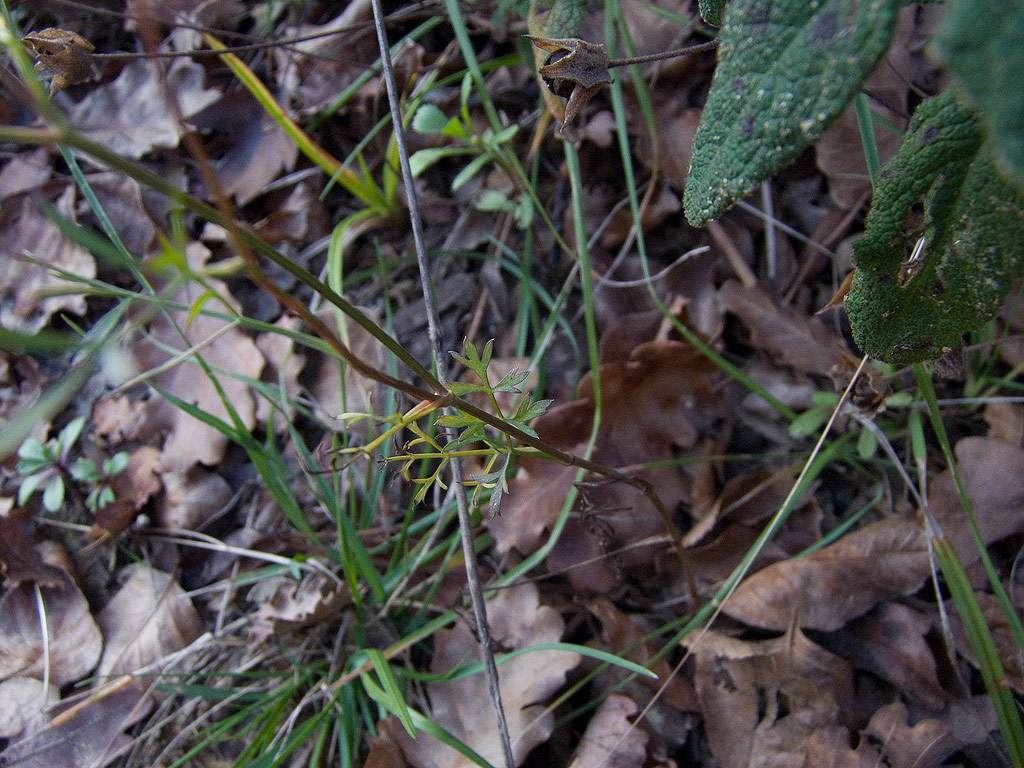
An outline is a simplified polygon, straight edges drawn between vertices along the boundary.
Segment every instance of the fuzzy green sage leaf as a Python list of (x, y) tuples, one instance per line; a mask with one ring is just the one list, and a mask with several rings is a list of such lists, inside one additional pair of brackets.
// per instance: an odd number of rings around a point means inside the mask
[(871, 356), (896, 365), (933, 359), (962, 346), (962, 334), (981, 327), (999, 311), (1014, 278), (1024, 272), (1024, 197), (996, 171), (986, 142), (973, 113), (959, 105), (950, 90), (919, 105), (898, 154), (883, 168), (862, 238), (854, 246), (854, 265), (858, 268), (845, 303), (856, 342)]
[(690, 222), (698, 226), (716, 218), (729, 206), (790, 161), (817, 138), (843, 110), (889, 46), (901, 0), (733, 0), (727, 5), (719, 40), (719, 62), (696, 137), (684, 198), (684, 210)]
[(726, 0), (699, 0), (699, 12), (702, 19), (708, 24), (721, 27)]
[(934, 41), (934, 49), (946, 64), (953, 78), (953, 82), (967, 102), (978, 109), (980, 119), (986, 130), (997, 166), (1020, 190), (1024, 190), (1024, 2), (994, 3), (989, 0), (951, 0)]

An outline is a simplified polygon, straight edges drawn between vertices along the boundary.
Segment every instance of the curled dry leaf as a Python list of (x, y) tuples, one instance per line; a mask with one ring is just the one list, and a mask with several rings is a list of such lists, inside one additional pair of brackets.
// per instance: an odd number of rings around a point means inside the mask
[(49, 92), (51, 97), (57, 92), (88, 78), (91, 73), (92, 54), (95, 50), (94, 45), (76, 33), (56, 28), (47, 28), (37, 31), (31, 32), (22, 38), (22, 42), (36, 60), (36, 70), (46, 74), (51, 78)]
[(151, 709), (151, 703), (138, 688), (127, 687), (90, 701), (72, 716), (55, 726), (41, 730), (34, 735), (11, 746), (0, 755), (0, 762), (20, 768), (100, 768), (110, 764), (130, 748), (135, 741), (122, 732), (143, 718)]
[(318, 573), (305, 575), (301, 582), (282, 576), (261, 581), (250, 590), (248, 600), (258, 605), (257, 622), (262, 625), (253, 628), (254, 635), (260, 637), (322, 622), (337, 614), (341, 608), (351, 602), (350, 590)]
[(692, 650), (696, 658), (695, 684), (700, 695), (709, 746), (721, 768), (747, 768), (751, 765), (816, 765), (805, 758), (809, 740), (815, 730), (839, 726), (849, 719), (853, 696), (852, 671), (846, 662), (813, 643), (797, 630), (772, 640), (751, 642), (731, 638), (712, 631), (702, 634)]
[(99, 675), (129, 674), (149, 665), (186, 646), (201, 634), (202, 623), (191, 602), (170, 575), (141, 564), (132, 564), (124, 570), (127, 580), (97, 617), (105, 641), (105, 645), (98, 670)]
[(726, 614), (749, 625), (781, 631), (789, 626), (795, 614), (798, 627), (832, 631), (863, 614), (880, 601), (916, 592), (930, 573), (926, 538), (917, 523), (894, 519), (886, 519), (871, 524), (803, 558), (787, 560), (770, 565), (745, 579), (722, 608)]
[(637, 711), (636, 703), (624, 695), (612, 694), (605, 699), (589, 722), (570, 768), (587, 768), (600, 765), (613, 765), (617, 768), (638, 768), (645, 764), (648, 735), (629, 720)]
[[(580, 656), (572, 652), (543, 650), (523, 654), (498, 667), (501, 692), (516, 764), (520, 764), (530, 751), (549, 737), (554, 725), (554, 714), (545, 711), (544, 702), (564, 685), (566, 673), (579, 664)], [(431, 683), (426, 686), (433, 714), (432, 721), (443, 727), (494, 765), (503, 763), (503, 751), (498, 737), (493, 710), (479, 676), (469, 676), (446, 683)], [(532, 583), (497, 592), (487, 603), (487, 613), (495, 646), (511, 650), (560, 640), (565, 625), (557, 611), (539, 603), (537, 589)], [(442, 674), (454, 668), (481, 659), (478, 641), (469, 627), (461, 622), (449, 630), (441, 630), (434, 634), (435, 655), (430, 667), (433, 673)], [(419, 768), (467, 768), (475, 763), (429, 735), (419, 734), (415, 741), (403, 731), (397, 735), (408, 763)]]
[(61, 582), (57, 585), (37, 585), (46, 621), (48, 659), (44, 658), (44, 645), (41, 630), (42, 625), (35, 584), (26, 582), (6, 592), (0, 599), (0, 680), (16, 675), (41, 678), (48, 660), (50, 680), (54, 685), (61, 686), (81, 679), (93, 669), (100, 657), (103, 639), (90, 613), (88, 603), (68, 571), (67, 557), (54, 543), (40, 546), (42, 561), (59, 570)]

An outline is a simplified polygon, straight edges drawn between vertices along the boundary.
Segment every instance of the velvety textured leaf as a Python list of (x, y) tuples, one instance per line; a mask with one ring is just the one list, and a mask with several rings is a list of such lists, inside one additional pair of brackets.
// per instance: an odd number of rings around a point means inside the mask
[(706, 23), (716, 26), (721, 26), (726, 2), (726, 0), (699, 0), (699, 10), (701, 17)]
[(951, 0), (934, 42), (935, 50), (947, 65), (956, 86), (967, 102), (978, 108), (980, 120), (991, 140), (992, 152), (997, 168), (1024, 192), (1024, 81), (1020, 78), (1024, 68), (1024, 3), (995, 3), (984, 0)]
[(733, 0), (726, 8), (719, 49), (719, 63), (696, 138), (684, 200), (685, 215), (696, 226), (716, 218), (729, 206), (783, 166), (820, 136), (845, 107), (889, 45), (900, 4), (899, 0), (785, 0)]
[[(1020, 236), (1024, 223), (1024, 197), (997, 174), (974, 116), (960, 106), (949, 91), (919, 105), (899, 153), (883, 169), (863, 236), (855, 245), (854, 263), (858, 269), (846, 303), (856, 342), (870, 355), (884, 361), (902, 364), (935, 358), (961, 346), (963, 334), (984, 324), (998, 312), (1014, 278), (1024, 269), (1024, 243)], [(914, 245), (921, 236), (925, 245), (914, 258)], [(914, 209), (923, 203), (923, 219)]]

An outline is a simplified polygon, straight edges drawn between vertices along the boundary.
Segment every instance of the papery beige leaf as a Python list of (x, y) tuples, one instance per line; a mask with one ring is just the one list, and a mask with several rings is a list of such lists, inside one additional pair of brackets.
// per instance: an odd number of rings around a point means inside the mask
[[(500, 665), (498, 669), (503, 702), (517, 765), (537, 745), (544, 742), (553, 731), (554, 714), (544, 711), (544, 703), (565, 684), (565, 674), (579, 663), (581, 657), (574, 652), (545, 650), (526, 653)], [(481, 674), (447, 682), (426, 685), (432, 710), (432, 721), (446, 729), (494, 765), (503, 764), (503, 753), (498, 737), (494, 714)], [(532, 583), (497, 592), (486, 603), (493, 641), (497, 647), (512, 650), (535, 644), (561, 640), (564, 624), (557, 611), (539, 603), (537, 589)], [(435, 632), (431, 671), (440, 674), (480, 658), (478, 641), (468, 626), (461, 622), (452, 628)], [(407, 761), (417, 768), (469, 768), (473, 763), (446, 745), (421, 732), (415, 741), (404, 732), (398, 735)]]
[[(249, 592), (248, 601), (258, 605), (257, 621), (266, 625), (267, 633), (277, 633), (325, 621), (338, 613), (341, 608), (352, 601), (347, 587), (320, 574), (304, 574), (301, 582), (286, 576), (267, 579), (256, 584)], [(261, 628), (256, 628), (256, 635), (264, 634)]]
[[(91, 616), (88, 603), (66, 569), (69, 565), (65, 556), (54, 543), (40, 546), (43, 561), (60, 569), (62, 581), (58, 586), (39, 585), (39, 594), (46, 617), (50, 682), (59, 686), (80, 680), (94, 668), (99, 659), (103, 641), (99, 629)], [(26, 582), (0, 596), (0, 680), (16, 675), (42, 678), (45, 664), (42, 625), (35, 584)]]
[(202, 623), (191, 602), (170, 575), (141, 564), (132, 564), (124, 569), (125, 583), (98, 615), (97, 620), (103, 633), (105, 645), (98, 671), (100, 675), (130, 674), (149, 665), (186, 646), (197, 638), (202, 630)]
[[(33, 334), (47, 324), (53, 314), (64, 311), (81, 316), (86, 310), (85, 300), (80, 292), (44, 297), (40, 292), (69, 287), (73, 284), (49, 272), (46, 267), (36, 265), (22, 259), (22, 255), (27, 254), (63, 271), (85, 278), (96, 277), (96, 267), (93, 257), (84, 249), (67, 241), (55, 224), (39, 213), (37, 201), (25, 197), (20, 206), (11, 206), (19, 213), (11, 220), (1, 213), (3, 225), (0, 229), (0, 255), (5, 266), (0, 274), (0, 291), (6, 298), (0, 305), (0, 324), (7, 329)], [(69, 186), (56, 202), (56, 209), (63, 216), (73, 219), (74, 187)]]
[(42, 681), (28, 677), (12, 677), (0, 683), (0, 739), (7, 739), (13, 742), (27, 737), (43, 728), (49, 720), (47, 709), (60, 700), (59, 689), (54, 685), (44, 686)]
[(637, 711), (637, 705), (627, 696), (612, 694), (603, 701), (588, 724), (570, 768), (588, 768), (599, 765), (615, 766), (619, 768), (638, 768), (644, 764), (646, 757), (647, 734), (629, 720)]
[(53, 172), (53, 165), (49, 157), (49, 151), (45, 148), (40, 148), (34, 151), (19, 153), (8, 159), (0, 171), (0, 201), (12, 196), (39, 189), (50, 177)]
[(926, 538), (917, 523), (887, 518), (845, 536), (836, 542), (803, 558), (786, 560), (769, 566), (746, 578), (722, 608), (726, 614), (747, 624), (767, 629), (785, 630), (795, 618), (800, 628), (832, 631), (863, 614), (880, 601), (916, 592), (930, 573)]
[(32, 736), (8, 747), (0, 756), (0, 764), (25, 768), (102, 768), (127, 752), (135, 741), (124, 735), (123, 731), (144, 717), (151, 708), (151, 701), (144, 698), (140, 689), (127, 687), (88, 703), (76, 715), (54, 727), (41, 730)]
[[(136, 60), (127, 63), (113, 82), (97, 87), (84, 99), (69, 110), (69, 116), (74, 126), (115, 153), (137, 159), (156, 147), (168, 148), (178, 146), (179, 130), (160, 84), (157, 63), (145, 60)], [(201, 64), (185, 59), (176, 59), (169, 66), (167, 77), (168, 86), (174, 94), (184, 117), (188, 118), (219, 99), (222, 95), (216, 90), (203, 88), (204, 68)]]

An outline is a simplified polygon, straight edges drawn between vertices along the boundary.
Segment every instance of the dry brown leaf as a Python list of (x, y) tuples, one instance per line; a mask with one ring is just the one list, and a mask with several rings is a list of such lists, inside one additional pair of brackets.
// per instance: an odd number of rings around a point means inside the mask
[(697, 663), (695, 681), (700, 696), (709, 745), (721, 768), (779, 765), (810, 766), (805, 757), (810, 736), (818, 729), (843, 725), (848, 718), (853, 696), (852, 671), (845, 661), (811, 642), (799, 630), (769, 641), (749, 642), (728, 637), (712, 631), (702, 635), (693, 648)]
[(351, 594), (348, 589), (320, 574), (306, 574), (300, 583), (287, 576), (275, 577), (258, 582), (249, 592), (248, 601), (258, 605), (256, 620), (261, 625), (253, 628), (253, 636), (260, 637), (322, 622), (337, 614), (343, 606), (351, 603)]
[(99, 400), (93, 408), (92, 421), (97, 435), (108, 438), (114, 445), (137, 440), (142, 433), (147, 416), (147, 405), (144, 401), (132, 399), (126, 396), (108, 396)]
[(98, 670), (99, 675), (131, 674), (186, 646), (198, 637), (202, 630), (202, 623), (191, 602), (170, 575), (141, 564), (132, 564), (124, 569), (125, 583), (98, 615), (97, 620), (102, 631), (105, 645)]
[(178, 530), (200, 531), (219, 513), (232, 498), (233, 492), (229, 484), (218, 474), (195, 467), (189, 471), (164, 473), (160, 476), (166, 491), (157, 506), (155, 519), (159, 527)]
[(778, 306), (769, 294), (759, 286), (746, 287), (735, 281), (728, 281), (720, 290), (719, 295), (727, 310), (739, 317), (750, 334), (751, 344), (768, 355), (778, 364), (806, 373), (823, 376), (842, 363), (847, 350), (845, 344), (817, 318), (795, 310)]
[[(312, 393), (317, 412), (327, 426), (338, 431), (348, 431), (354, 428), (360, 434), (365, 434), (366, 426), (356, 422), (339, 420), (338, 416), (343, 413), (379, 413), (383, 407), (385, 391), (379, 383), (363, 376), (349, 366), (345, 366), (344, 381), (342, 385), (341, 364), (335, 357), (324, 356), (317, 378), (312, 387)], [(385, 347), (360, 326), (346, 319), (348, 347), (360, 360), (380, 370), (387, 370)], [(329, 308), (318, 316), (333, 330), (337, 328), (334, 313)], [(376, 321), (375, 313), (362, 310)]]
[(795, 616), (800, 628), (832, 631), (863, 614), (880, 601), (916, 592), (930, 573), (926, 538), (917, 523), (895, 519), (886, 519), (871, 524), (842, 538), (836, 542), (805, 557), (775, 563), (753, 574), (743, 581), (722, 608), (726, 614), (749, 625), (767, 629), (786, 630)]
[[(227, 328), (227, 321), (200, 314), (188, 325), (185, 312), (170, 311), (170, 316), (184, 331), (189, 346), (203, 345), (199, 353), (209, 366), (232, 374), (215, 374), (226, 397), (244, 426), (250, 430), (255, 424), (255, 403), (249, 386), (238, 377), (258, 379), (265, 363), (263, 357), (251, 339), (237, 328)], [(154, 395), (147, 406), (148, 428), (164, 430), (167, 434), (160, 470), (170, 472), (187, 470), (198, 462), (210, 466), (217, 464), (223, 457), (229, 439), (214, 428), (194, 418), (162, 398)], [(177, 397), (228, 423), (233, 423), (217, 390), (194, 358), (190, 357), (153, 377), (153, 383)], [(161, 317), (151, 323), (152, 341), (142, 340), (134, 345), (132, 352), (139, 370), (147, 370), (165, 363), (169, 356), (155, 345), (156, 341), (180, 350), (183, 345), (181, 336)], [(174, 300), (190, 306), (204, 295), (205, 289), (196, 283), (190, 282), (183, 286)], [(224, 310), (216, 305), (223, 300), (237, 311), (240, 305), (230, 296), (225, 285), (217, 280), (207, 280), (222, 299), (209, 299), (205, 306)], [(192, 268), (200, 268), (209, 254), (200, 244), (193, 244), (187, 249)]]
[(114, 172), (101, 172), (87, 175), (87, 179), (108, 219), (130, 254), (139, 256), (148, 255), (154, 248), (157, 228), (142, 197), (142, 189), (137, 181), (123, 174)]
[(625, 695), (612, 694), (603, 701), (588, 724), (570, 768), (589, 768), (600, 765), (616, 766), (616, 768), (630, 768), (645, 765), (647, 734), (641, 729), (634, 726), (630, 720), (637, 710), (636, 704)]
[[(995, 595), (987, 592), (975, 591), (975, 596), (981, 608), (985, 623), (991, 631), (992, 637), (1006, 680), (1015, 691), (1024, 694), (1024, 652), (1016, 643), (1008, 621)], [(978, 662), (972, 646), (968, 639), (956, 607), (952, 601), (948, 601), (947, 610), (951, 616), (951, 623), (957, 651), (977, 668)]]
[[(62, 582), (57, 586), (39, 586), (39, 594), (46, 617), (50, 682), (59, 687), (79, 680), (93, 669), (100, 657), (103, 639), (91, 615), (87, 601), (68, 572), (69, 564), (65, 554), (54, 544), (47, 543), (39, 547), (43, 561), (60, 569)], [(45, 662), (40, 613), (34, 584), (23, 583), (0, 596), (0, 680), (13, 676), (43, 677)]]
[[(968, 437), (959, 441), (955, 449), (958, 467), (967, 496), (973, 507), (983, 541), (987, 545), (1024, 531), (1024, 516), (1020, 513), (1024, 504), (1024, 450), (1003, 442), (982, 437)], [(939, 524), (943, 534), (955, 548), (962, 564), (966, 567), (978, 561), (980, 557), (951, 472), (947, 470), (937, 477), (929, 486), (929, 508)]]
[(34, 735), (11, 746), (0, 755), (0, 761), (5, 765), (15, 765), (19, 768), (100, 768), (110, 764), (130, 748), (135, 741), (124, 735), (123, 731), (143, 718), (151, 708), (151, 702), (138, 689), (126, 687), (90, 703), (74, 716), (54, 727), (41, 730)]
[(35, 547), (36, 541), (29, 511), (24, 508), (15, 508), (11, 498), (0, 498), (0, 570), (4, 577), (4, 587), (13, 588), (24, 582), (33, 582), (44, 587), (61, 587), (65, 582), (65, 572), (56, 566), (46, 563)]
[(643, 628), (637, 623), (638, 618), (628, 616), (606, 598), (595, 598), (586, 602), (587, 609), (601, 622), (600, 642), (592, 641), (588, 644), (614, 654), (625, 654), (626, 658), (650, 669), (658, 678), (635, 677), (622, 687), (623, 681), (630, 676), (629, 672), (613, 666), (600, 673), (604, 679), (598, 679), (597, 684), (601, 690), (621, 690), (632, 700), (646, 707), (654, 695), (658, 694), (658, 703), (668, 705), (674, 709), (673, 715), (678, 721), (680, 712), (698, 712), (699, 704), (694, 689), (685, 678), (673, 674), (673, 666), (664, 659), (651, 664), (651, 659), (659, 649), (654, 643), (642, 641), (652, 627)]
[[(300, 394), (300, 386), (298, 378), (306, 363), (306, 355), (296, 349), (295, 341), (282, 333), (268, 332), (256, 336), (255, 344), (264, 356), (266, 363), (262, 379), (287, 397), (286, 409), (282, 419), (280, 412), (274, 415), (275, 432), (284, 432), (295, 413), (293, 402)], [(271, 403), (265, 398), (259, 397), (256, 404), (256, 417), (259, 424), (268, 424), (272, 411)], [(296, 317), (284, 315), (273, 324), (277, 327), (289, 331), (297, 331), (301, 326), (301, 321)]]
[[(166, 103), (158, 74), (157, 64), (152, 61), (137, 60), (127, 63), (114, 81), (96, 88), (84, 99), (69, 110), (72, 123), (91, 138), (118, 154), (138, 159), (155, 147), (174, 148), (179, 142), (179, 131), (171, 110)], [(204, 67), (199, 63), (179, 58), (168, 66), (167, 81), (184, 117), (188, 118), (219, 99), (221, 94), (217, 90), (203, 88)]]
[(43, 147), (31, 152), (21, 152), (8, 159), (0, 171), (0, 201), (12, 196), (39, 189), (51, 176), (53, 169), (48, 150)]
[(985, 404), (984, 417), (989, 426), (989, 431), (987, 436), (991, 439), (1000, 441), (1019, 448), (1024, 447), (1024, 404), (998, 401)]
[(940, 720), (930, 719), (921, 720), (911, 727), (908, 723), (908, 711), (902, 703), (894, 703), (877, 710), (864, 732), (864, 736), (872, 739), (878, 746), (887, 765), (893, 768), (931, 768), (941, 765), (947, 757), (961, 747), (947, 727)]
[[(701, 431), (712, 429), (717, 415), (711, 390), (715, 374), (704, 357), (684, 342), (663, 341), (646, 343), (634, 348), (627, 360), (602, 364), (602, 425), (592, 459), (609, 466), (620, 467), (672, 459), (677, 449), (693, 448)], [(616, 567), (639, 567), (649, 579), (652, 548), (665, 546), (656, 540), (665, 534), (663, 521), (648, 500), (637, 489), (619, 484), (601, 483), (584, 488), (580, 514), (571, 518), (547, 561), (550, 570), (567, 570), (575, 587), (590, 593), (611, 590), (619, 581)], [(525, 554), (533, 551), (557, 517), (573, 481), (575, 470), (536, 459), (524, 459), (514, 480), (510, 484), (510, 494), (501, 514), (488, 522), (500, 552), (516, 549)], [(582, 452), (588, 438), (594, 411), (590, 375), (581, 380), (578, 400), (555, 408), (532, 424), (542, 439), (567, 451)], [(662, 468), (638, 473), (651, 482), (668, 510), (685, 501), (685, 483), (675, 468)], [(606, 559), (608, 551), (653, 537), (653, 544), (624, 551), (617, 565)], [(594, 559), (599, 561), (578, 567), (581, 562)]]
[(111, 488), (115, 495), (114, 501), (97, 510), (94, 516), (94, 524), (88, 535), (95, 540), (105, 538), (116, 538), (130, 527), (136, 516), (149, 499), (161, 490), (161, 482), (155, 471), (161, 456), (160, 450), (150, 446), (142, 446), (130, 453), (129, 464), (123, 472), (113, 478)]
[(932, 712), (942, 709), (949, 697), (938, 680), (934, 655), (923, 636), (931, 629), (931, 620), (926, 616), (898, 603), (884, 603), (871, 613), (854, 623), (850, 629), (849, 638), (851, 645), (847, 656), (855, 668), (866, 670), (888, 681), (905, 696)]
[[(40, 291), (64, 288), (75, 285), (53, 275), (44, 267), (35, 265), (20, 258), (26, 253), (58, 269), (85, 278), (96, 277), (96, 267), (93, 257), (84, 249), (65, 240), (57, 226), (38, 212), (36, 202), (26, 198), (22, 202), (16, 219), (0, 229), (0, 255), (4, 256), (4, 267), (0, 281), (0, 293), (4, 298), (0, 305), (0, 325), (7, 329), (35, 333), (47, 324), (53, 314), (64, 311), (77, 315), (85, 314), (86, 304), (82, 293), (42, 297)], [(70, 185), (56, 202), (57, 213), (73, 220), (75, 189)]]
[[(502, 698), (517, 766), (534, 747), (548, 739), (554, 725), (554, 714), (545, 711), (544, 703), (565, 684), (565, 674), (578, 665), (581, 656), (572, 652), (543, 650), (523, 654), (498, 667)], [(474, 675), (443, 684), (431, 683), (426, 686), (430, 699), (433, 720), (493, 764), (502, 764), (503, 758), (493, 711), (480, 676)], [(510, 650), (561, 640), (565, 625), (557, 611), (539, 603), (537, 588), (532, 583), (497, 592), (486, 604), (493, 641), (497, 647)], [(435, 655), (430, 670), (438, 675), (481, 658), (478, 641), (469, 627), (461, 621), (451, 629), (438, 631), (434, 636)], [(417, 768), (469, 768), (473, 763), (446, 745), (421, 732), (415, 741), (403, 731), (397, 735), (408, 762)]]
[[(817, 165), (828, 180), (829, 193), (839, 207), (847, 210), (855, 206), (871, 188), (864, 151), (855, 110), (851, 104), (825, 132), (815, 145)], [(861, 88), (869, 96), (870, 108), (902, 130), (906, 126), (908, 113), (907, 100), (910, 83), (908, 78), (910, 53), (909, 47), (914, 31), (915, 6), (907, 6), (901, 13), (889, 51)], [(902, 141), (901, 136), (874, 122), (873, 126), (879, 159), (882, 165), (894, 156)]]
[(12, 677), (0, 683), (0, 739), (7, 739), (13, 742), (26, 738), (43, 728), (48, 721), (47, 709), (60, 700), (59, 688), (52, 684), (44, 688), (42, 681), (27, 677)]

